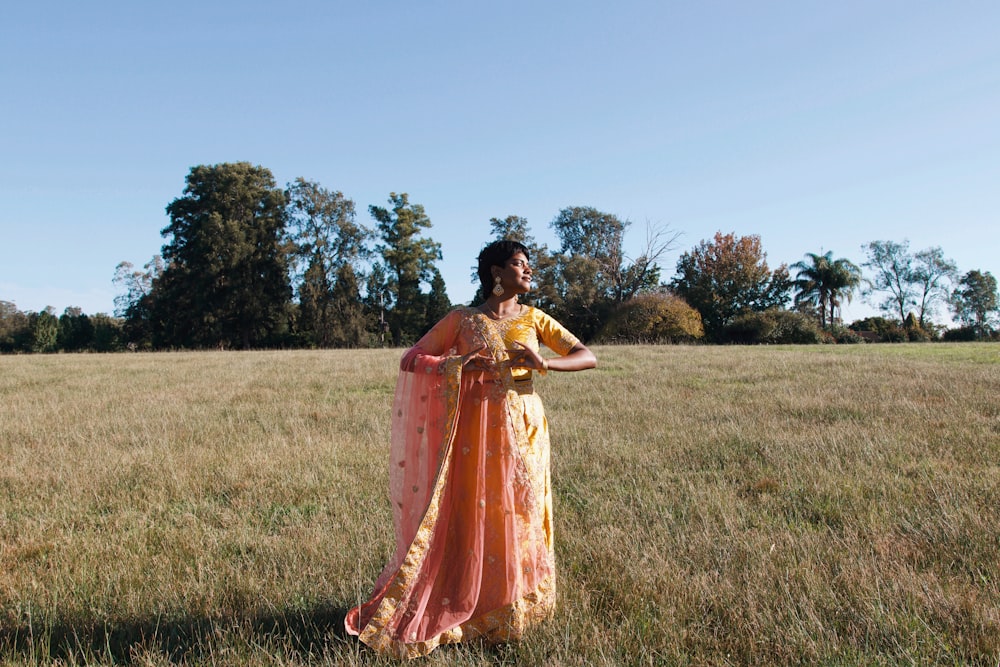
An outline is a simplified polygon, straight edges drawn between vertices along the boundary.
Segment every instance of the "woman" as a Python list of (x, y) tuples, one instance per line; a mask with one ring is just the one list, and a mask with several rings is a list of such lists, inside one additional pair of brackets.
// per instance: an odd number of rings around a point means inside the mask
[[(395, 525), (395, 553), (377, 580), (371, 600), (348, 612), (345, 628), (378, 651), (402, 657), (422, 656), (441, 644), (476, 638), (500, 642), (520, 637), (525, 627), (550, 615), (555, 599), (548, 431), (541, 401), (533, 391), (533, 374), (594, 368), (597, 359), (579, 340), (542, 311), (518, 303), (518, 296), (530, 291), (532, 274), (527, 247), (512, 241), (496, 241), (480, 252), (478, 272), (487, 300), (477, 308), (455, 308), (403, 356), (394, 402), (390, 462), (390, 489)], [(539, 353), (539, 342), (561, 356), (546, 361)]]

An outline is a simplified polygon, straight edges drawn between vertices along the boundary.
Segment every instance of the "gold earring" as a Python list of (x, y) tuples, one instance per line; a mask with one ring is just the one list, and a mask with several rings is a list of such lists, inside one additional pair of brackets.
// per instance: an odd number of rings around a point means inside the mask
[(492, 291), (494, 295), (498, 296), (502, 296), (504, 294), (504, 290), (502, 285), (500, 276), (495, 276), (495, 283), (494, 287)]

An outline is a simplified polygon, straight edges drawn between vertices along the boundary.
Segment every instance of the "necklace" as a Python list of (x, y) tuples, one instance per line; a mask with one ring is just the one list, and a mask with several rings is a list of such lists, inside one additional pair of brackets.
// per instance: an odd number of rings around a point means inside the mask
[(484, 302), (480, 308), (480, 310), (495, 320), (504, 320), (515, 316), (521, 313), (522, 308), (521, 304), (516, 303), (515, 308), (509, 314), (503, 315), (490, 307), (488, 302)]

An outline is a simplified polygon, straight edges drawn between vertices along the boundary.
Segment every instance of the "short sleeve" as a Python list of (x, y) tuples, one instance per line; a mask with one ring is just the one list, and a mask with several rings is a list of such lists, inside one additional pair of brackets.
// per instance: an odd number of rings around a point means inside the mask
[(557, 321), (539, 309), (534, 309), (534, 317), (536, 330), (539, 340), (547, 347), (561, 356), (568, 354), (573, 347), (579, 343), (579, 339)]

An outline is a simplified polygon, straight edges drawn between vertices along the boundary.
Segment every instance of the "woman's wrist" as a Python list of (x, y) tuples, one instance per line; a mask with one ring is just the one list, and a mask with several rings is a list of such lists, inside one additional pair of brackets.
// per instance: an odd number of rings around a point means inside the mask
[(540, 375), (545, 375), (549, 368), (548, 360), (542, 359), (541, 363), (541, 367), (537, 370)]

